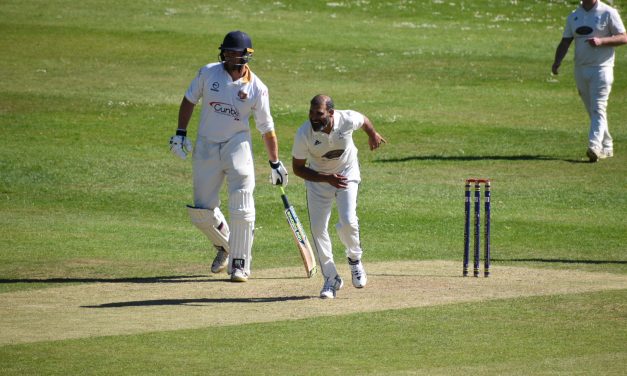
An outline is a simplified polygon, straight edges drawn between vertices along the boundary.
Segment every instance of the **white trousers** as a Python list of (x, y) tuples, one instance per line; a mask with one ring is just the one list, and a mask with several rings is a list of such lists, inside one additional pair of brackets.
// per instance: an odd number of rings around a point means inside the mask
[(220, 191), (226, 178), (229, 200), (229, 224), (230, 230), (229, 243), (230, 251), (229, 255), (228, 274), (232, 271), (233, 259), (244, 260), (244, 269), (249, 275), (252, 258), (252, 249), (255, 212), (253, 193), (255, 186), (255, 181), (251, 139), (249, 132), (240, 132), (224, 143), (214, 143), (200, 136), (196, 142), (193, 152), (193, 176), (194, 206), (198, 208), (213, 209), (220, 206)]
[(338, 273), (334, 261), (331, 241), (328, 230), (332, 207), (334, 202), (337, 204), (338, 216), (338, 222), (335, 226), (340, 240), (345, 247), (346, 256), (358, 261), (362, 256), (362, 250), (360, 242), (358, 218), (356, 214), (358, 187), (358, 182), (349, 182), (347, 189), (338, 189), (327, 183), (306, 181), (309, 218), (314, 245), (323, 276), (327, 278), (334, 278)]
[(589, 147), (599, 150), (603, 149), (608, 150), (613, 150), (613, 141), (609, 131), (606, 112), (608, 100), (613, 82), (613, 67), (575, 67), (575, 78), (578, 91), (581, 99), (588, 113), (590, 121), (589, 138)]

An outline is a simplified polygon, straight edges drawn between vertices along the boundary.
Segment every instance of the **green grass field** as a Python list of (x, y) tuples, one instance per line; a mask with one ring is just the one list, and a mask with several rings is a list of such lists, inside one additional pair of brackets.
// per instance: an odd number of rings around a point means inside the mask
[[(357, 133), (363, 179), (360, 189), (359, 213), (365, 264), (396, 260), (401, 275), (403, 261), (440, 260), (459, 261), (461, 274), (464, 178), (485, 176), (493, 180), (492, 221), (493, 273), (506, 266), (627, 275), (627, 45), (616, 50), (615, 80), (608, 111), (616, 156), (592, 165), (585, 156), (588, 130), (586, 115), (575, 90), (571, 49), (558, 77), (549, 73), (567, 14), (576, 7), (577, 1), (512, 0), (268, 1), (23, 1), (5, 0), (0, 3), (0, 278), (0, 306), (6, 305), (8, 294), (88, 283), (172, 276), (209, 275), (209, 244), (189, 222), (184, 205), (191, 202), (191, 164), (172, 157), (166, 144), (176, 128), (178, 104), (199, 67), (216, 59), (224, 33), (237, 28), (249, 32), (256, 52), (251, 67), (269, 87), (282, 159), (289, 165), (292, 139), (298, 126), (306, 119), (310, 97), (321, 92), (331, 95), (339, 109), (353, 109), (366, 114), (389, 143), (376, 152), (368, 152), (365, 134)], [(528, 297), (273, 322), (4, 345), (0, 346), (0, 374), (343, 374), (352, 375), (463, 374), (474, 372), (491, 375), (620, 375), (627, 367), (627, 289), (609, 291)], [(253, 271), (301, 265), (284, 221), (278, 189), (266, 182), (269, 170), (261, 141), (253, 128), (257, 174), (256, 203), (257, 215)], [(307, 219), (303, 181), (292, 174), (287, 191), (302, 219)], [(344, 258), (340, 242), (332, 231), (338, 263)], [(626, 22), (627, 1), (615, 0)], [(189, 126), (193, 135), (198, 122), (198, 110)], [(254, 278), (240, 289), (254, 287)]]

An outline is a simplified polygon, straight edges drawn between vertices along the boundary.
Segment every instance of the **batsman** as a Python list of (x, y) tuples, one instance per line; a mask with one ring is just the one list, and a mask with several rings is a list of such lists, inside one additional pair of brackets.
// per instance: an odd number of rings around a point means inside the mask
[[(267, 87), (250, 69), (248, 64), (254, 51), (250, 37), (242, 31), (232, 31), (226, 35), (220, 47), (219, 62), (209, 64), (201, 68), (189, 86), (180, 105), (176, 134), (170, 138), (170, 151), (184, 160), (192, 152), (194, 206), (187, 206), (192, 223), (203, 233), (216, 248), (217, 253), (211, 267), (212, 273), (220, 273), (226, 269), (232, 282), (246, 282), (250, 276), (255, 216), (253, 194), (255, 182), (249, 118), (254, 115), (256, 129), (261, 133), (269, 159), (272, 184), (287, 185), (289, 176), (278, 155), (278, 143), (271, 114)], [(195, 148), (187, 136), (187, 128), (195, 107), (201, 101), (202, 107)], [(228, 190), (228, 223), (220, 208), (220, 191), (226, 179)]]
[(354, 130), (363, 129), (368, 136), (370, 151), (378, 148), (387, 141), (375, 129), (371, 121), (365, 116), (358, 112), (350, 110), (335, 110), (333, 101), (328, 95), (317, 95), (310, 101), (309, 119), (298, 129), (292, 149), (292, 165), (294, 173), (305, 180), (307, 192), (307, 203), (313, 241), (324, 279), (324, 284), (320, 294), (322, 299), (335, 298), (337, 292), (343, 285), (343, 280), (339, 275), (333, 258), (332, 245), (328, 231), (328, 227), (333, 203), (337, 203), (338, 221), (336, 228), (339, 238), (346, 248), (345, 252), (352, 276), (352, 282), (355, 288), (365, 288), (367, 281), (367, 276), (361, 260), (363, 252), (361, 247), (358, 218), (356, 213), (358, 188), (361, 179), (356, 146), (352, 138)]

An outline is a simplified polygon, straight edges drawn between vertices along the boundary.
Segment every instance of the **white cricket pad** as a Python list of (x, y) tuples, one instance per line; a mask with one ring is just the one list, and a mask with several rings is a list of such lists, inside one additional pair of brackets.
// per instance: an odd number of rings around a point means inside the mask
[(210, 241), (217, 247), (223, 247), (225, 251), (229, 252), (230, 250), (229, 244), (230, 230), (226, 220), (219, 208), (211, 209), (205, 209), (192, 207), (188, 205), (187, 207), (192, 223), (205, 234)]
[(238, 221), (255, 222), (255, 213), (253, 193), (249, 190), (240, 189), (229, 193), (229, 211), (231, 219), (231, 223)]
[(233, 265), (233, 260), (244, 260), (244, 271), (249, 274), (251, 265), (252, 255), (251, 251), (253, 242), (255, 214), (253, 194), (251, 190), (236, 190), (229, 193), (229, 208), (232, 234), (229, 239), (230, 246), (229, 275), (232, 271)]
[(228, 274), (232, 274), (233, 264), (233, 260), (243, 260), (243, 268), (246, 273), (250, 274), (252, 255), (252, 248), (254, 233), (254, 222), (232, 222), (232, 228), (233, 232), (230, 238), (230, 248), (228, 270), (227, 269)]

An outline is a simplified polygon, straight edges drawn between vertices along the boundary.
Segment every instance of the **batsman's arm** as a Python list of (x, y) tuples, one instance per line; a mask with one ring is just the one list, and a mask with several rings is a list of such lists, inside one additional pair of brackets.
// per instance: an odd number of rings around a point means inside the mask
[(268, 155), (268, 159), (271, 161), (279, 161), (278, 148), (278, 141), (274, 130), (262, 134), (262, 136)]
[(181, 130), (186, 131), (187, 128), (195, 107), (195, 104), (191, 102), (184, 97), (180, 105), (178, 119), (178, 129)]
[(179, 108), (178, 127), (174, 136), (170, 137), (169, 144), (171, 152), (175, 155), (184, 160), (186, 159), (188, 154), (192, 152), (193, 148), (191, 141), (187, 136), (187, 127), (193, 113), (195, 105), (184, 97)]
[(310, 168), (306, 165), (306, 160), (302, 159), (292, 158), (292, 167), (295, 175), (299, 176), (305, 180), (316, 182), (325, 182), (339, 189), (346, 188), (347, 186), (347, 179), (344, 175), (323, 173), (314, 170)]
[(270, 167), (271, 167), (270, 182), (275, 185), (287, 186), (288, 182), (288, 174), (287, 170), (283, 164), (279, 159), (278, 146), (278, 141), (274, 129), (265, 133), (263, 133), (262, 137), (267, 150)]

